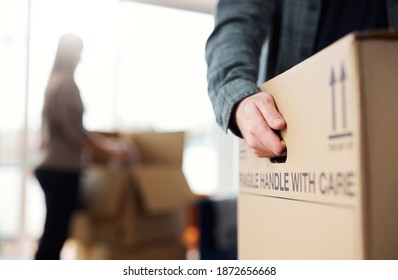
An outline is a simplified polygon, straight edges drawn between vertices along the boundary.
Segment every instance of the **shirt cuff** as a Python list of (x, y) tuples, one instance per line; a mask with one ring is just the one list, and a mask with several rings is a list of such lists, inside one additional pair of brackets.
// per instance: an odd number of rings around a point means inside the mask
[(255, 83), (242, 79), (237, 79), (227, 84), (220, 89), (220, 96), (222, 97), (224, 105), (221, 114), (219, 122), (226, 133), (228, 129), (235, 135), (242, 138), (242, 135), (237, 125), (236, 120), (235, 114), (237, 105), (240, 101), (247, 97), (260, 92), (260, 90)]

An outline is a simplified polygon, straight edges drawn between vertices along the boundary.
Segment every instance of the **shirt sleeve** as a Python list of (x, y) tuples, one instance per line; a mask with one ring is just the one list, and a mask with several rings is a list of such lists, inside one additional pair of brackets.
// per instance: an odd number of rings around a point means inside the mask
[(216, 10), (214, 30), (208, 39), (206, 45), (206, 60), (208, 67), (207, 75), (208, 87), (208, 92), (216, 118), (217, 123), (223, 128), (225, 132), (229, 129), (236, 135), (240, 136), (239, 130), (235, 124), (235, 119), (230, 117), (236, 104), (247, 96), (260, 92), (257, 85), (259, 59), (264, 41), (268, 34), (277, 1), (265, 0), (220, 0)]

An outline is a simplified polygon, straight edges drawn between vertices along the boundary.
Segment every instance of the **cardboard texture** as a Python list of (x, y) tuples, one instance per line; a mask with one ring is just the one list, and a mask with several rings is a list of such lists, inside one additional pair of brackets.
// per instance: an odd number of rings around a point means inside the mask
[(180, 238), (184, 229), (186, 220), (186, 211), (193, 201), (193, 197), (182, 171), (183, 133), (150, 133), (134, 134), (134, 136), (123, 135), (124, 139), (131, 137), (138, 148), (142, 161), (136, 166), (129, 168), (112, 168), (101, 158), (94, 155), (93, 159), (101, 159), (96, 161), (86, 169), (82, 182), (83, 188), (83, 194), (86, 204), (86, 209), (76, 214), (72, 226), (72, 235), (78, 240), (85, 243), (100, 243), (112, 247), (119, 246), (128, 246), (131, 250), (135, 247), (146, 246), (154, 242), (167, 238)]
[(303, 62), (261, 86), (261, 90), (272, 94), (279, 110), (287, 121), (287, 128), (280, 133), (287, 144), (288, 153), (285, 163), (274, 163), (269, 159), (257, 159), (244, 142), (240, 142), (240, 188), (238, 212), (238, 253), (240, 259), (398, 259), (398, 155), (397, 145), (398, 127), (394, 124), (398, 117), (398, 33), (390, 32), (350, 34)]
[(140, 133), (124, 134), (120, 134), (120, 138), (133, 141), (137, 147), (140, 153), (140, 161), (142, 165), (155, 164), (170, 165), (174, 165), (181, 166), (182, 164), (184, 144), (184, 133), (180, 132), (158, 133), (153, 133), (150, 132), (146, 133)]
[(180, 166), (147, 165), (149, 166), (136, 167), (132, 170), (133, 178), (135, 178), (140, 190), (142, 200), (145, 201), (144, 206), (146, 210), (152, 213), (163, 213), (177, 210), (188, 206), (188, 203), (192, 202), (192, 194), (188, 187)]

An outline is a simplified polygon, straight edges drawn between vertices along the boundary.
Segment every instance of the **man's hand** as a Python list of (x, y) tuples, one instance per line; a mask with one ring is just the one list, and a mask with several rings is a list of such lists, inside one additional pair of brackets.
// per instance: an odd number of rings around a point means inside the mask
[(274, 130), (281, 130), (287, 125), (284, 119), (277, 109), (273, 97), (269, 94), (264, 92), (260, 92), (242, 100), (238, 105), (236, 111), (236, 122), (241, 132), (243, 137), (248, 145), (253, 151), (257, 157), (278, 157), (286, 155), (286, 143), (276, 134)]

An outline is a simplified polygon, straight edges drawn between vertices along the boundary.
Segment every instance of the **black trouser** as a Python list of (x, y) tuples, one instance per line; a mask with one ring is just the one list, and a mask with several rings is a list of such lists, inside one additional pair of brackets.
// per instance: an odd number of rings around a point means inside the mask
[(77, 209), (79, 192), (80, 171), (64, 171), (40, 168), (35, 170), (35, 174), (44, 192), (47, 211), (45, 220), (44, 231), (39, 243), (38, 251), (36, 252), (35, 259), (55, 260), (60, 258), (60, 253), (64, 243), (68, 236), (69, 225), (72, 214)]

